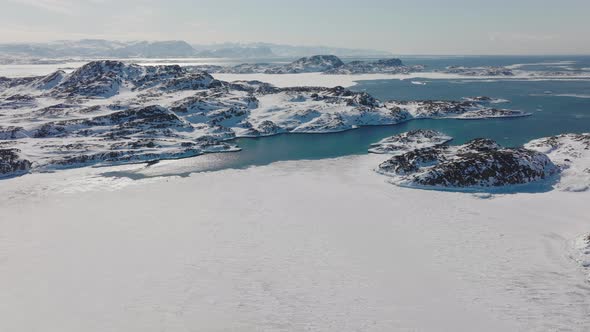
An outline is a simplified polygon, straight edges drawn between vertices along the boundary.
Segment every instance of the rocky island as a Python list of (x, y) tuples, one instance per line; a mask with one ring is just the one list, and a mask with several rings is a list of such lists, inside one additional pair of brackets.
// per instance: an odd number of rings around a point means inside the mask
[(420, 149), (433, 147), (441, 145), (451, 141), (453, 138), (443, 133), (433, 130), (418, 129), (386, 138), (376, 143), (372, 144), (368, 151), (372, 153), (383, 154), (390, 154), (399, 155), (408, 152)]
[[(208, 72), (191, 70), (176, 66), (142, 66), (114, 61), (98, 61), (89, 63), (69, 74), (59, 71), (46, 76), (21, 78), (0, 78), (0, 141), (2, 166), (0, 174), (6, 176), (25, 173), (29, 171), (97, 164), (114, 164), (194, 156), (205, 153), (238, 151), (238, 147), (230, 141), (234, 138), (266, 136), (284, 133), (324, 133), (342, 131), (370, 125), (392, 125), (418, 118), (453, 118), (462, 119), (525, 116), (529, 114), (516, 110), (492, 108), (486, 98), (457, 101), (380, 101), (365, 92), (356, 92), (343, 88), (302, 87), (280, 88), (258, 81), (227, 82), (216, 80)], [(334, 58), (314, 59), (317, 68), (336, 65), (342, 67)], [(300, 70), (309, 67), (291, 66)]]
[(479, 138), (458, 146), (444, 145), (453, 138), (432, 130), (416, 130), (387, 138), (371, 146), (370, 152), (394, 155), (379, 165), (376, 171), (392, 178), (392, 183), (403, 186), (438, 189), (453, 189), (457, 190), (495, 188), (539, 182), (560, 175), (556, 187), (568, 191), (586, 191), (590, 186), (590, 134), (567, 134), (534, 140), (528, 143), (524, 147), (512, 148), (502, 147), (492, 140)]
[(267, 64), (263, 63), (243, 64), (228, 67), (226, 66), (196, 66), (195, 69), (202, 70), (212, 73), (250, 74), (254, 73), (275, 74), (283, 74), (320, 73), (334, 75), (373, 74), (407, 74), (424, 70), (424, 66), (419, 65), (411, 66), (404, 65), (401, 60), (396, 58), (384, 59), (373, 61), (353, 61), (346, 63), (342, 61), (339, 57), (332, 55), (316, 55), (308, 57), (304, 57), (287, 64)]
[(511, 185), (525, 184), (546, 179), (560, 171), (545, 154), (522, 148), (502, 148), (496, 142), (486, 139), (475, 139), (465, 144), (457, 146), (441, 146), (417, 149), (395, 156), (379, 165), (378, 172), (394, 177), (394, 183), (405, 186), (441, 188), (478, 188), (499, 187)]
[(477, 67), (451, 66), (449, 66), (442, 72), (450, 74), (457, 74), (465, 76), (506, 76), (510, 77), (515, 75), (511, 69), (504, 67), (491, 66)]

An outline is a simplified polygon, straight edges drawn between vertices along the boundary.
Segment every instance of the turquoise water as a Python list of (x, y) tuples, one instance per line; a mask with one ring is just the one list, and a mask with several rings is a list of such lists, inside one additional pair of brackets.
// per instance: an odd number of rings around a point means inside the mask
[(406, 128), (427, 128), (440, 130), (454, 137), (457, 144), (476, 137), (484, 137), (493, 139), (506, 146), (514, 146), (521, 145), (535, 138), (554, 135), (567, 132), (590, 132), (590, 81), (509, 81), (487, 82), (436, 80), (418, 80), (426, 83), (426, 85), (415, 85), (407, 81), (370, 81), (358, 85), (353, 89), (366, 91), (381, 99), (400, 99), (404, 100), (441, 99), (455, 100), (467, 96), (483, 95), (510, 100), (510, 102), (494, 105), (498, 107), (517, 109), (532, 113), (530, 117), (511, 119), (465, 120), (421, 120), (408, 123)]
[[(577, 133), (590, 132), (590, 80), (532, 81), (476, 81), (468, 79), (450, 80), (413, 79), (413, 80), (379, 80), (362, 82), (350, 89), (358, 91), (365, 91), (382, 100), (392, 99), (405, 100), (438, 99), (455, 100), (465, 97), (482, 95), (510, 100), (509, 103), (497, 104), (498, 107), (524, 110), (534, 114), (529, 117), (508, 119), (466, 120), (416, 120), (394, 126), (371, 126), (340, 133), (326, 134), (287, 134), (262, 138), (243, 138), (234, 141), (243, 149), (242, 152), (206, 155), (183, 161), (184, 165), (193, 165), (192, 171), (202, 171), (263, 165), (278, 161), (305, 159), (319, 159), (366, 153), (369, 145), (386, 137), (414, 129), (422, 128), (439, 130), (455, 138), (451, 144), (460, 144), (473, 138), (484, 137), (493, 139), (505, 146), (519, 146), (535, 138), (570, 132)], [(508, 65), (520, 63), (549, 62), (574, 59), (575, 64), (568, 64), (574, 68), (590, 67), (590, 57), (554, 58), (497, 57), (493, 58), (467, 58), (415, 59), (406, 62), (422, 63), (429, 61), (431, 66), (445, 67), (444, 65), (471, 62), (467, 65)], [(535, 65), (543, 70), (556, 70), (551, 67)], [(419, 81), (427, 85), (413, 85), (410, 81)]]

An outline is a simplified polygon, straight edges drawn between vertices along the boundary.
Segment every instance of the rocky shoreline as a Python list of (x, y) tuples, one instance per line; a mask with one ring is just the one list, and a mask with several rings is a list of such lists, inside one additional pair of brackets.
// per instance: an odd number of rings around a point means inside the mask
[[(228, 141), (238, 137), (257, 137), (288, 133), (328, 133), (353, 129), (360, 126), (391, 125), (419, 118), (453, 118), (462, 119), (525, 116), (530, 115), (520, 111), (491, 107), (490, 98), (479, 97), (458, 101), (381, 101), (364, 92), (356, 92), (340, 87), (331, 88), (311, 87), (280, 88), (258, 81), (244, 81), (228, 82), (216, 80), (207, 72), (192, 70), (173, 65), (165, 66), (142, 66), (113, 61), (96, 61), (88, 64), (69, 74), (60, 71), (46, 76), (21, 78), (0, 78), (0, 149), (16, 149), (2, 157), (2, 162), (8, 165), (1, 170), (2, 177), (32, 171), (97, 164), (111, 164), (196, 156), (204, 153), (236, 151), (240, 148)], [(22, 160), (31, 165), (25, 169), (15, 160)], [(324, 58), (322, 63), (334, 61)]]
[[(379, 165), (376, 171), (390, 177), (392, 183), (402, 186), (431, 189), (481, 190), (537, 183), (559, 176), (558, 188), (568, 191), (586, 191), (590, 185), (590, 134), (569, 134), (534, 140), (523, 147), (513, 148), (502, 147), (492, 140), (481, 138), (472, 140), (464, 144), (456, 146), (445, 145), (451, 138), (439, 132), (428, 130), (417, 130), (387, 138), (373, 145), (369, 152), (387, 153), (394, 155)], [(574, 182), (575, 186), (567, 185)]]

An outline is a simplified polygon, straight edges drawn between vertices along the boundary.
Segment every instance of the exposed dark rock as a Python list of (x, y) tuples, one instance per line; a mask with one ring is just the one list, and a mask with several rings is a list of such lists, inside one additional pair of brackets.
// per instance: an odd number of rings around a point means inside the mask
[(394, 176), (398, 183), (411, 186), (421, 186), (455, 188), (480, 187), (496, 187), (529, 183), (545, 179), (560, 171), (545, 154), (522, 148), (502, 148), (493, 141), (486, 139), (477, 139), (457, 147), (439, 146), (439, 147), (414, 150), (391, 158), (379, 166), (380, 172)]
[(28, 160), (21, 158), (19, 149), (12, 148), (10, 149), (0, 149), (0, 177), (5, 176), (16, 175), (21, 174), (27, 172), (31, 169), (32, 163)]
[(291, 74), (297, 73), (316, 72), (324, 72), (336, 68), (343, 66), (344, 64), (341, 59), (333, 55), (316, 55), (314, 56), (301, 58), (287, 65), (267, 69), (265, 73), (282, 74), (288, 73)]
[(317, 55), (309, 57), (302, 58), (285, 65), (267, 64), (269, 63), (242, 64), (230, 67), (204, 65), (194, 67), (195, 69), (202, 70), (212, 73), (224, 73), (245, 74), (256, 73), (279, 74), (290, 74), (314, 72), (322, 72), (326, 74), (362, 74), (377, 73), (400, 74), (405, 74), (413, 72), (422, 71), (425, 67), (420, 65), (412, 66), (405, 66), (400, 59), (395, 58), (376, 60), (378, 61), (353, 61), (345, 63), (338, 57), (331, 55)]
[(438, 131), (422, 129), (419, 129), (386, 138), (377, 143), (372, 144), (369, 150), (370, 153), (387, 154), (400, 154), (419, 149), (435, 147), (446, 143), (452, 140), (452, 137), (446, 135)]
[(24, 135), (23, 134), (24, 128), (17, 126), (10, 126), (6, 127), (0, 126), (0, 140), (8, 140), (20, 138)]
[(251, 128), (241, 136), (251, 137), (268, 136), (275, 135), (284, 131), (283, 129), (277, 126), (274, 122), (267, 120), (260, 122), (256, 128), (253, 128), (251, 124), (247, 123)]
[(365, 61), (353, 61), (337, 68), (325, 71), (325, 74), (337, 74), (341, 75), (362, 74), (373, 74), (377, 73), (386, 74), (408, 74), (412, 72), (418, 72), (423, 70), (424, 66), (405, 66), (401, 60), (396, 58), (390, 59), (383, 59), (371, 62)]
[(446, 68), (445, 72), (452, 74), (458, 74), (468, 76), (514, 76), (514, 72), (511, 69), (503, 67), (495, 67), (491, 66), (483, 67), (469, 67), (455, 66), (451, 66)]
[(119, 93), (121, 87), (126, 87), (130, 89), (143, 90), (157, 87), (163, 90), (175, 91), (180, 90), (193, 90), (206, 88), (217, 82), (207, 73), (198, 71), (188, 71), (177, 65), (161, 66), (146, 66), (132, 65), (117, 61), (94, 61), (83, 66), (68, 76), (52, 90), (52, 94), (58, 96), (78, 96), (107, 98)]

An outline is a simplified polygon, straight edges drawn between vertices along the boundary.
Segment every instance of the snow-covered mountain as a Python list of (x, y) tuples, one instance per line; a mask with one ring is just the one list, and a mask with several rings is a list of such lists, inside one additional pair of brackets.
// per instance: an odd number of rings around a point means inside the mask
[(316, 54), (335, 54), (339, 56), (359, 57), (378, 56), (389, 56), (387, 52), (371, 50), (322, 47), (298, 46), (281, 45), (265, 43), (250, 43), (246, 44), (232, 43), (205, 45), (191, 45), (184, 41), (130, 41), (126, 42), (96, 39), (84, 39), (82, 40), (68, 40), (43, 43), (8, 43), (0, 44), (0, 56), (5, 57), (46, 58), (62, 58), (66, 57), (81, 58), (92, 58), (163, 57), (208, 57), (231, 58), (256, 58), (295, 57), (312, 56)]
[(258, 42), (256, 43), (228, 43), (208, 45), (200, 45), (194, 44), (193, 47), (199, 51), (222, 50), (232, 49), (235, 50), (257, 48), (269, 49), (275, 56), (288, 58), (299, 57), (308, 57), (319, 54), (333, 54), (342, 57), (386, 57), (392, 55), (388, 52), (378, 50), (366, 49), (342, 48), (319, 46), (299, 46)]
[(145, 41), (131, 42), (122, 42), (103, 40), (88, 39), (76, 41), (58, 41), (47, 43), (18, 43), (0, 44), (0, 55), (7, 56), (20, 56), (30, 58), (52, 58), (75, 57), (178, 57), (194, 56), (196, 52), (189, 44), (183, 41), (163, 41), (149, 42)]
[[(0, 78), (0, 145), (4, 175), (16, 174), (24, 171), (104, 163), (108, 164), (185, 157), (209, 152), (234, 151), (240, 148), (227, 141), (237, 137), (267, 136), (282, 133), (322, 133), (342, 131), (370, 125), (391, 125), (417, 118), (477, 118), (523, 116), (529, 115), (519, 111), (490, 108), (486, 100), (462, 101), (382, 102), (365, 93), (351, 91), (340, 87), (332, 88), (310, 87), (278, 88), (266, 83), (255, 81), (226, 82), (217, 80), (207, 73), (175, 66), (141, 66), (114, 61), (94, 61), (69, 74), (60, 71), (46, 76), (22, 78)], [(335, 64), (331, 58), (323, 58), (321, 63)]]
[(209, 49), (198, 51), (196, 55), (199, 57), (210, 58), (270, 58), (277, 57), (270, 48), (266, 47), (229, 47), (225, 48)]
[(144, 41), (140, 42), (129, 43), (123, 47), (116, 49), (111, 54), (116, 57), (146, 57), (150, 58), (159, 57), (190, 57), (195, 55), (195, 50), (187, 43), (183, 41), (159, 41), (151, 42)]
[(289, 64), (268, 69), (265, 73), (282, 74), (287, 73), (292, 74), (297, 73), (320, 72), (325, 72), (345, 65), (343, 61), (336, 56), (332, 55), (313, 55), (315, 56), (301, 58)]

